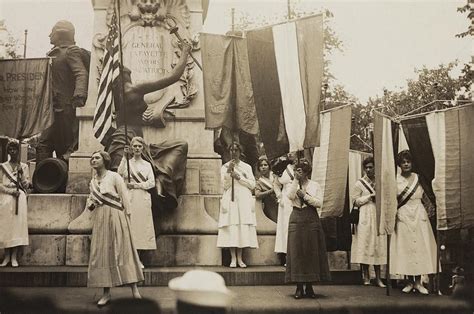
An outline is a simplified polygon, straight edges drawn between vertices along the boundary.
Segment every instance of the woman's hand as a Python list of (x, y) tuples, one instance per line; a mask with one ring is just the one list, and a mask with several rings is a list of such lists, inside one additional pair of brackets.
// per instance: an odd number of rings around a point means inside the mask
[(303, 173), (302, 169), (298, 168), (298, 170), (297, 168), (295, 172), (294, 175), (295, 173), (295, 177), (298, 181), (299, 180), (302, 178), (303, 174)]
[(126, 185), (128, 189), (136, 189), (136, 184), (131, 182), (127, 182)]
[(303, 189), (298, 189), (296, 193), (298, 197), (303, 198), (304, 198), (305, 194), (306, 194), (305, 191), (301, 190)]
[(124, 148), (124, 153), (123, 158), (130, 158), (132, 154), (131, 151), (131, 150), (129, 145), (125, 145)]
[(20, 193), (19, 191), (15, 190), (14, 189), (11, 193), (11, 195), (15, 197), (19, 197)]
[(182, 52), (188, 54), (192, 49), (192, 45), (186, 40), (184, 40), (180, 42), (180, 44)]
[(239, 174), (235, 172), (231, 172), (230, 176), (231, 174), (231, 178), (232, 177), (237, 180), (241, 180), (239, 179), (241, 178)]

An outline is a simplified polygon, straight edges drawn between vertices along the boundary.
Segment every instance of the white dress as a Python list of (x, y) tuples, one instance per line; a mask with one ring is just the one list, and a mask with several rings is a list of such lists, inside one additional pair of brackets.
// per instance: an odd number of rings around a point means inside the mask
[(288, 197), (288, 191), (294, 178), (294, 174), (293, 165), (288, 165), (286, 169), (280, 177), (276, 178), (283, 187), (280, 194), (276, 188), (277, 196), (279, 200), (277, 223), (276, 231), (275, 246), (275, 253), (287, 253), (288, 232), (289, 222), (290, 216), (293, 209), (292, 201)]
[[(27, 245), (29, 244), (28, 233), (27, 208), (27, 198), (25, 192), (20, 189), (20, 194), (18, 200), (18, 214), (15, 214), (16, 210), (16, 197), (6, 192), (9, 191), (16, 190), (16, 186), (3, 169), (0, 169), (0, 222), (2, 227), (0, 229), (0, 248), (8, 248)], [(28, 186), (29, 182), (29, 172), (28, 167), (25, 163), (21, 163), (23, 174), (22, 186)], [(6, 168), (10, 176), (16, 180), (16, 171), (14, 171), (9, 162), (5, 162), (1, 166)]]
[[(354, 186), (351, 197), (352, 202), (359, 206), (360, 213), (359, 216), (359, 222), (355, 229), (355, 233), (352, 237), (351, 256), (351, 263), (359, 263), (373, 265), (385, 265), (387, 261), (386, 251), (387, 239), (385, 235), (377, 235), (376, 208), (375, 204), (371, 198), (371, 192), (364, 186), (360, 180), (357, 180)], [(369, 178), (365, 176), (363, 178), (367, 183), (371, 182)]]
[[(436, 273), (436, 243), (430, 222), (426, 211), (421, 201), (423, 194), (423, 189), (420, 184), (407, 203), (398, 209), (397, 213), (395, 230), (391, 237), (390, 252), (390, 273), (401, 275), (419, 275)], [(397, 189), (399, 194), (403, 191), (408, 184), (408, 180), (399, 174), (397, 177)]]
[(223, 183), (223, 195), (221, 200), (218, 227), (217, 247), (258, 248), (256, 228), (255, 199), (252, 195), (252, 191), (255, 187), (255, 180), (253, 175), (251, 166), (241, 161), (235, 165), (235, 170), (240, 176), (240, 180), (234, 179), (234, 202), (231, 197), (232, 191), (232, 179), (227, 170), (230, 162), (223, 165), (221, 169), (221, 179)]
[[(151, 195), (147, 190), (155, 187), (155, 179), (152, 167), (148, 162), (141, 159), (137, 161), (133, 158), (129, 160), (129, 162), (131, 171), (130, 182), (135, 183), (138, 187), (133, 189), (129, 189), (128, 188), (131, 206), (131, 215), (130, 219), (131, 223), (131, 231), (134, 242), (135, 248), (139, 250), (152, 250), (156, 249), (156, 242), (151, 205)], [(117, 172), (123, 177), (126, 183), (128, 179), (127, 164), (123, 158)]]

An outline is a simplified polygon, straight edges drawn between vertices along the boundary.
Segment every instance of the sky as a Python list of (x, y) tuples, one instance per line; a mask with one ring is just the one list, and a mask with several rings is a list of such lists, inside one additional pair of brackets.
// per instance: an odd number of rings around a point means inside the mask
[[(290, 0), (290, 4), (304, 10), (314, 10), (329, 9), (335, 17), (329, 22), (342, 42), (344, 51), (331, 56), (332, 65), (331, 69), (339, 84), (344, 85), (349, 92), (364, 102), (370, 97), (383, 94), (384, 87), (390, 90), (406, 87), (406, 79), (416, 78), (414, 69), (426, 66), (430, 68), (459, 59), (462, 62), (469, 62), (474, 52), (471, 38), (458, 39), (454, 35), (465, 31), (470, 25), (466, 15), (456, 11), (457, 7), (466, 4), (466, 0), (364, 0), (335, 0), (327, 1), (305, 0)], [(91, 0), (0, 0), (0, 19), (4, 19), (7, 27), (11, 33), (23, 42), (24, 30), (28, 29), (27, 48), (27, 57), (42, 57), (51, 47), (48, 36), (53, 25), (60, 19), (70, 20), (76, 27), (76, 41), (78, 45), (90, 49), (93, 32), (93, 13)], [(231, 8), (235, 8), (235, 18), (247, 13), (250, 17), (285, 15), (287, 10), (287, 0), (210, 0), (208, 16), (204, 26), (204, 32), (223, 33), (231, 29)]]

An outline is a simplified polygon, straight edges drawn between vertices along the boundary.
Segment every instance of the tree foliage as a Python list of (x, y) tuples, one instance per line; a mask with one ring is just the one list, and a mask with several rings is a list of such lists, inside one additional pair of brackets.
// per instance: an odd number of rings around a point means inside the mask
[(6, 27), (4, 21), (0, 19), (0, 35), (1, 33), (0, 42), (0, 59), (10, 59), (21, 58), (22, 56), (17, 53), (20, 47), (19, 40), (12, 35), (11, 34)]

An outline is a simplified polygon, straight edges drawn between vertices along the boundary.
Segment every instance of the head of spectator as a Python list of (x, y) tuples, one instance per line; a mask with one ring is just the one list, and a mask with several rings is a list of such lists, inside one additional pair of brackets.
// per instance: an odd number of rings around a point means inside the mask
[(363, 167), (366, 174), (368, 178), (373, 179), (375, 175), (374, 159), (372, 156), (368, 156), (370, 157), (365, 158), (363, 162)]
[(193, 313), (197, 314), (206, 313), (226, 313), (226, 309), (230, 304), (232, 297), (232, 292), (226, 287), (225, 282), (222, 276), (214, 272), (196, 269), (186, 272), (183, 276), (172, 279), (168, 284), (169, 288), (175, 292), (177, 297), (177, 307), (178, 313)]
[(139, 313), (142, 314), (157, 314), (161, 313), (161, 309), (159, 305), (153, 300), (145, 298), (140, 299), (134, 298), (121, 298), (111, 302), (110, 306), (108, 309), (108, 313), (115, 314)]
[(75, 29), (72, 23), (66, 20), (59, 20), (53, 27), (51, 32), (49, 36), (50, 38), (50, 43), (55, 46), (68, 46), (76, 44), (74, 38), (75, 33)]

